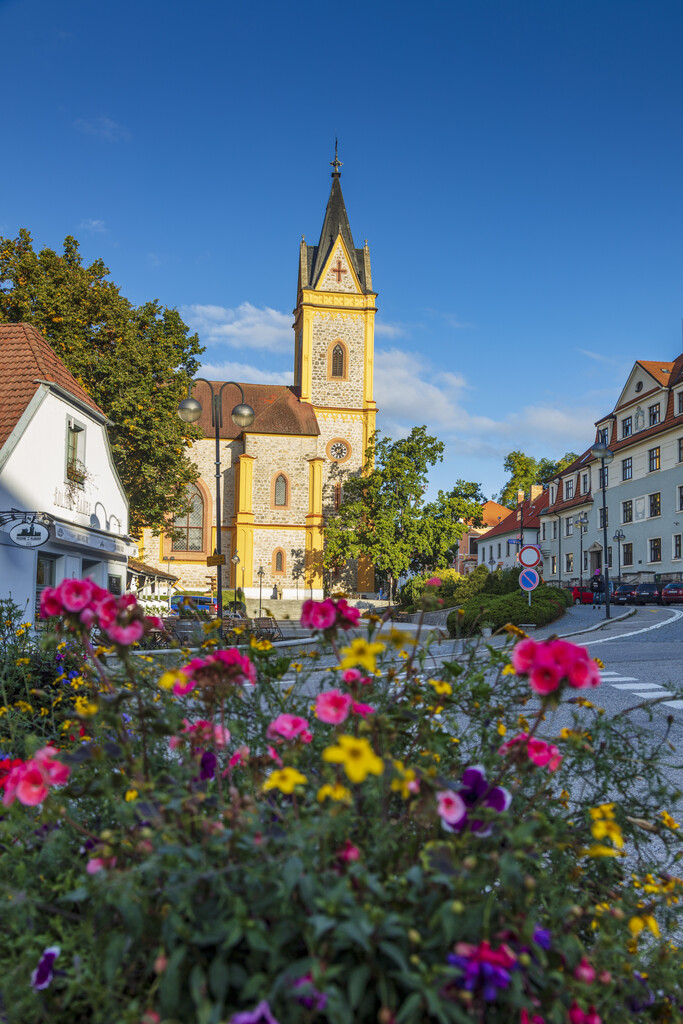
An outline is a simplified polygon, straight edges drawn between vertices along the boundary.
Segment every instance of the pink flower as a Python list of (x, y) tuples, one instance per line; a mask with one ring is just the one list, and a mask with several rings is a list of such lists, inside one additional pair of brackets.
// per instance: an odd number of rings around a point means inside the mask
[(278, 716), (268, 725), (267, 732), (267, 737), (271, 739), (278, 737), (289, 740), (299, 738), (303, 738), (303, 734), (306, 733), (310, 736), (309, 728), (307, 720), (303, 718), (289, 714), (283, 713)]
[(96, 620), (96, 614), (92, 606), (88, 606), (81, 611), (79, 618), (81, 623), (88, 629), (90, 629)]
[(219, 724), (214, 726), (214, 742), (217, 747), (222, 748), (228, 744), (231, 738), (231, 733), (227, 728)]
[(531, 689), (540, 694), (547, 694), (554, 691), (559, 687), (561, 675), (559, 669), (551, 662), (547, 662), (549, 663), (536, 665), (532, 669), (529, 678)]
[(305, 601), (302, 607), (302, 612), (300, 622), (303, 627), (318, 630), (324, 630), (332, 628), (336, 624), (337, 614), (334, 602), (330, 599), (320, 602), (309, 600)]
[(367, 715), (375, 713), (375, 708), (367, 704), (353, 701), (352, 704), (352, 710), (354, 714), (358, 714), (362, 716), (362, 717), (366, 717)]
[(276, 764), (282, 768), (283, 762), (280, 756), (275, 748), (271, 746), (267, 746), (267, 753)]
[(574, 977), (578, 980), (590, 985), (595, 981), (596, 973), (592, 966), (585, 956), (584, 956), (574, 970)]
[(159, 630), (163, 631), (165, 627), (163, 619), (158, 616), (145, 616), (145, 622), (148, 629)]
[(350, 668), (343, 671), (341, 675), (342, 682), (347, 685), (352, 687), (358, 684), (363, 685), (371, 685), (373, 681), (371, 677), (364, 677), (360, 671), (355, 668)]
[(43, 619), (54, 616), (60, 615), (63, 609), (61, 600), (55, 588), (49, 587), (45, 587), (40, 596), (40, 617)]
[(175, 695), (182, 696), (190, 692), (195, 688), (196, 684), (194, 680), (187, 677), (184, 681), (179, 679), (174, 683), (172, 688)]
[(342, 629), (347, 629), (358, 624), (361, 616), (360, 610), (354, 606), (350, 606), (344, 598), (337, 600), (336, 607), (338, 622)]
[(88, 860), (86, 867), (86, 874), (93, 875), (106, 868), (115, 867), (117, 862), (117, 857), (111, 857), (105, 858), (99, 857), (95, 857)]
[(123, 610), (137, 606), (137, 600), (134, 594), (128, 593), (120, 596), (117, 600), (117, 604), (119, 609)]
[(467, 810), (465, 803), (462, 798), (456, 791), (449, 790), (437, 792), (437, 812), (444, 822), (450, 825), (457, 825), (466, 816)]
[(106, 630), (116, 621), (118, 607), (115, 597), (108, 595), (102, 599), (96, 601), (91, 605), (97, 615), (100, 626)]
[(530, 1016), (526, 1008), (522, 1008), (520, 1015), (520, 1024), (545, 1024), (544, 1018), (537, 1014)]
[(536, 658), (536, 652), (538, 645), (536, 641), (530, 638), (526, 638), (517, 643), (513, 650), (511, 660), (516, 673), (519, 674), (527, 674), (533, 666)]
[(442, 584), (442, 580), (437, 577), (433, 577), (426, 581), (425, 586), (430, 587), (440, 587)]
[(356, 846), (352, 844), (350, 840), (346, 839), (342, 848), (338, 851), (337, 856), (339, 860), (347, 863), (360, 860), (360, 851)]
[(112, 641), (121, 646), (130, 646), (141, 639), (144, 633), (144, 624), (139, 620), (135, 619), (128, 624), (124, 626), (113, 624), (107, 628), (107, 632)]
[[(48, 780), (40, 765), (33, 761), (28, 761), (24, 766), (16, 785), (16, 796), (21, 803), (27, 806), (34, 806), (43, 802), (48, 794)], [(9, 789), (9, 780), (6, 788)]]
[(91, 580), (87, 579), (80, 580), (76, 579), (65, 579), (59, 585), (56, 592), (65, 610), (71, 612), (79, 612), (89, 604), (93, 595), (93, 584)]
[(229, 759), (229, 768), (240, 767), (246, 763), (246, 760), (249, 754), (249, 747), (243, 745), (237, 749)]
[(589, 1011), (584, 1012), (575, 1001), (569, 1011), (569, 1019), (572, 1024), (602, 1024), (601, 1018), (596, 1011), (594, 1006), (589, 1007)]
[(319, 720), (329, 724), (339, 724), (347, 718), (351, 709), (352, 703), (351, 697), (347, 694), (342, 693), (339, 689), (335, 688), (319, 694), (316, 699), (315, 711)]
[(576, 659), (569, 669), (568, 678), (569, 685), (575, 688), (587, 688), (599, 686), (601, 681), (600, 671), (595, 661), (588, 659)]
[(547, 765), (550, 771), (554, 771), (559, 768), (563, 759), (557, 746), (548, 743), (539, 739), (533, 738), (529, 741), (527, 749), (530, 760), (535, 764), (542, 767)]
[(35, 753), (33, 760), (37, 762), (45, 772), (50, 785), (62, 785), (67, 781), (71, 773), (70, 767), (55, 759), (55, 755), (58, 755), (58, 750), (51, 746), (46, 746)]

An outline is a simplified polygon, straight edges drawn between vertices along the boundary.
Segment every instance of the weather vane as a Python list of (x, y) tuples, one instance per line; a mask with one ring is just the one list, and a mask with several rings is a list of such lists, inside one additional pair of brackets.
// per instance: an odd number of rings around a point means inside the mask
[(338, 141), (335, 137), (335, 158), (333, 162), (330, 162), (330, 165), (334, 167), (333, 176), (340, 174), (339, 168), (344, 165), (338, 158), (337, 151), (338, 145)]

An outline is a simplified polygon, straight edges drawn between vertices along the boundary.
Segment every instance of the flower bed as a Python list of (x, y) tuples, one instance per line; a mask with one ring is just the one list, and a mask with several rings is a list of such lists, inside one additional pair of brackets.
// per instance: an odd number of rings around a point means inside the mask
[[(81, 671), (86, 702), (75, 715), (85, 732), (34, 733), (31, 715), (0, 718), (4, 815), (0, 823), (0, 904), (4, 940), (0, 947), (0, 1020), (65, 1024), (290, 1024), (294, 1022), (421, 1024), (425, 1021), (542, 1024), (681, 1020), (681, 953), (667, 940), (683, 885), (674, 868), (681, 841), (664, 759), (668, 749), (626, 717), (608, 719), (594, 703), (600, 668), (583, 649), (559, 640), (537, 644), (511, 629), (509, 649), (491, 653), (487, 672), (473, 654), (437, 669), (429, 654), (397, 631), (378, 638), (372, 616), (365, 636), (348, 636), (360, 614), (341, 599), (304, 605), (304, 619), (321, 637), (311, 656), (294, 664), (262, 640), (246, 650), (221, 649), (212, 624), (207, 624), (202, 655), (160, 675), (151, 659), (129, 655), (138, 629), (149, 625), (128, 598), (112, 606), (84, 580), (79, 588), (47, 593), (43, 607), (60, 629), (56, 642), (80, 640), (88, 656)], [(117, 675), (105, 670), (88, 636), (97, 625), (107, 631), (121, 667)], [(323, 651), (335, 657), (332, 672), (315, 672)]]

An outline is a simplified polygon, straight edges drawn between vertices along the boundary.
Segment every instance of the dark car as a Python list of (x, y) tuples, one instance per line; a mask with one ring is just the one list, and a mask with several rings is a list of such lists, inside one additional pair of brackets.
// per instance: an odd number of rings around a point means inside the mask
[(662, 585), (658, 583), (642, 583), (637, 586), (633, 599), (633, 602), (638, 605), (644, 605), (648, 603), (662, 604)]
[(616, 588), (611, 599), (616, 604), (627, 604), (632, 603), (635, 597), (637, 588), (635, 584), (619, 584)]
[(674, 603), (683, 603), (683, 582), (673, 582), (666, 585), (662, 592), (662, 602), (666, 605)]

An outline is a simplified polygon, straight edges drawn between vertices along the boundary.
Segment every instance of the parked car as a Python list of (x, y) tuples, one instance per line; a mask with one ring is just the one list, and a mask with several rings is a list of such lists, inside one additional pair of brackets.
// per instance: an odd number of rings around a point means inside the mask
[(594, 596), (592, 591), (588, 589), (581, 590), (578, 586), (575, 586), (572, 591), (572, 597), (574, 604), (592, 604), (594, 600)]
[(172, 597), (171, 604), (172, 611), (179, 613), (180, 609), (185, 606), (190, 609), (207, 612), (211, 615), (215, 615), (217, 606), (215, 601), (210, 595), (206, 596), (202, 596), (181, 594), (176, 594)]
[(662, 595), (662, 602), (666, 605), (674, 603), (683, 603), (683, 582), (673, 582), (668, 584), (663, 588)]
[(616, 588), (611, 600), (616, 604), (629, 604), (634, 602), (637, 588), (635, 584), (619, 584)]
[(637, 605), (644, 605), (648, 603), (662, 604), (662, 585), (659, 583), (640, 583), (637, 587), (632, 601)]

